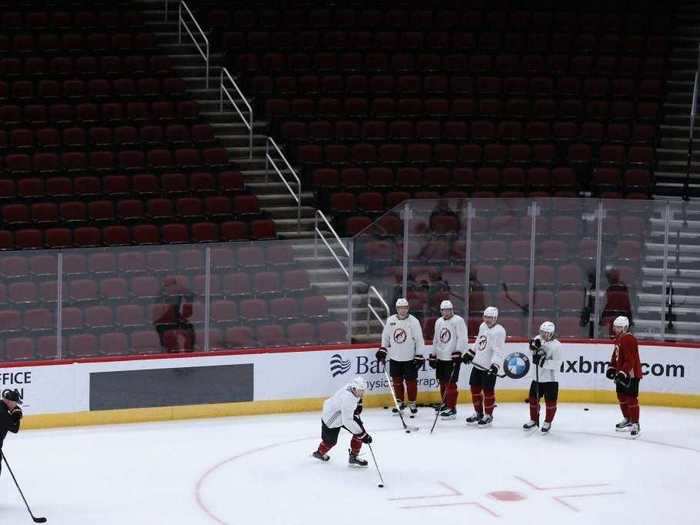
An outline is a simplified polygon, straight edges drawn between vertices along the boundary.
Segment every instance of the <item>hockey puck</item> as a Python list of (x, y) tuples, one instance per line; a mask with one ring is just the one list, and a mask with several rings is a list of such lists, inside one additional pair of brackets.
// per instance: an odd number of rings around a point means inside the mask
[(387, 410), (389, 407), (388, 406), (384, 406), (383, 409)]
[(378, 483), (378, 488), (384, 488), (384, 485), (380, 483), (379, 485)]
[(411, 432), (408, 428), (407, 430), (406, 428), (405, 433), (410, 433)]
[(589, 411), (589, 408), (586, 407), (582, 410), (586, 411)]

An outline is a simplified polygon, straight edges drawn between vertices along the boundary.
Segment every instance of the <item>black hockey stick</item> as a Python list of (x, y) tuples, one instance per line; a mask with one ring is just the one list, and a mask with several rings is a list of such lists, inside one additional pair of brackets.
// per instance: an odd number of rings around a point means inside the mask
[(389, 387), (396, 409), (401, 421), (403, 427), (406, 433), (415, 432), (419, 430), (419, 427), (410, 426), (406, 424), (401, 410), (399, 406), (393, 386), (391, 379), (389, 375), (385, 365), (384, 374), (387, 379)]
[(449, 386), (453, 381), (455, 373), (459, 368), (462, 362), (456, 363), (453, 362), (453, 366), (452, 371), (449, 377), (449, 381), (446, 386), (445, 391), (442, 397), (440, 406), (436, 411), (435, 418), (431, 427), (430, 432), (432, 434), (437, 422), (440, 413), (440, 409), (444, 406)]
[(43, 523), (47, 522), (47, 518), (43, 517), (35, 517), (32, 512), (26, 499), (20, 487), (10, 466), (4, 453), (0, 450), (0, 454), (5, 463), (18, 490), (33, 521), (36, 523)]
[(510, 296), (507, 285), (504, 281), (502, 284), (502, 290), (503, 288), (505, 298), (515, 306), (522, 310), (523, 314), (529, 314), (529, 306), (526, 304), (524, 305), (516, 301)]
[(374, 453), (371, 444), (367, 443), (369, 444), (367, 444), (371, 453), (376, 470), (380, 480), (380, 482), (378, 485), (379, 489), (384, 487), (384, 482), (383, 477), (380, 470)]
[(537, 425), (539, 428), (540, 420), (540, 406), (539, 383), (539, 360), (538, 363), (535, 363), (535, 373), (536, 377), (535, 388), (537, 408)]

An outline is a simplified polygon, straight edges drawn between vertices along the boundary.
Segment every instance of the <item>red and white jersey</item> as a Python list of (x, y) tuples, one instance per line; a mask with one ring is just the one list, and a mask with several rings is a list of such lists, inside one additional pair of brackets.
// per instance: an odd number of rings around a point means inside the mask
[(462, 353), (468, 350), (468, 335), (467, 326), (463, 318), (458, 315), (454, 315), (447, 320), (443, 317), (438, 318), (435, 324), (432, 353), (436, 355), (439, 360), (447, 361), (452, 359), (452, 353), (456, 351)]
[(499, 324), (495, 324), (490, 329), (485, 322), (481, 322), (478, 334), (472, 348), (475, 355), (472, 362), (475, 367), (484, 370), (488, 370), (494, 363), (500, 370), (504, 359), (504, 355), (506, 335), (505, 329)]
[[(549, 382), (558, 382), (558, 372), (560, 369), (562, 361), (561, 352), (561, 344), (559, 340), (555, 339), (548, 341), (543, 341), (539, 335), (534, 338), (542, 340), (542, 345), (540, 350), (545, 352), (545, 360), (543, 364), (539, 366), (537, 372), (540, 383)], [(537, 377), (535, 369), (536, 366), (533, 361), (533, 365), (530, 374), (533, 380)]]
[(642, 372), (637, 340), (635, 336), (628, 332), (624, 332), (615, 338), (615, 344), (613, 354), (610, 361), (610, 366), (618, 370), (627, 373), (630, 377), (642, 379)]
[(387, 350), (389, 359), (397, 361), (409, 361), (413, 360), (416, 354), (423, 354), (424, 340), (421, 326), (418, 320), (413, 316), (409, 314), (405, 319), (399, 319), (395, 313), (389, 317), (384, 327), (382, 335), (382, 347)]
[(354, 419), (355, 411), (361, 399), (355, 396), (352, 392), (352, 384), (350, 383), (339, 390), (331, 397), (324, 401), (322, 415), (322, 419), (328, 428), (338, 428), (342, 426), (348, 429), (352, 434), (360, 434), (364, 431)]

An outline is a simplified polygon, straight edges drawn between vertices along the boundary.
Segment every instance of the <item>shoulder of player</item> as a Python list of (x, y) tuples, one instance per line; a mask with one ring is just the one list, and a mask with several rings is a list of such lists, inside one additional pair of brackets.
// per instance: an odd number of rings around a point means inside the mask
[(491, 329), (495, 332), (506, 334), (506, 331), (504, 327), (500, 324), (497, 324)]

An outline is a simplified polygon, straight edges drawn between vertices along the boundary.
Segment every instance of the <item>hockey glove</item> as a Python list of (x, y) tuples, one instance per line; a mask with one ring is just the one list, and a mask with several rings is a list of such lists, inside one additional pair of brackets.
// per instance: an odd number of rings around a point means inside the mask
[(534, 338), (529, 341), (529, 347), (531, 351), (536, 352), (541, 348), (541, 340), (538, 338)]
[(455, 351), (451, 353), (452, 360), (454, 365), (457, 366), (461, 363), (462, 359), (462, 355), (460, 351)]
[(487, 372), (488, 374), (493, 375), (497, 375), (499, 371), (498, 365), (492, 364)]
[(430, 354), (429, 357), (428, 361), (429, 365), (432, 369), (436, 369), (438, 361), (436, 355), (434, 354)]
[(10, 411), (10, 414), (12, 418), (16, 421), (18, 421), (22, 419), (23, 415), (21, 408), (17, 407), (16, 407)]
[(384, 363), (386, 360), (387, 351), (384, 347), (380, 347), (376, 353), (375, 356), (378, 362)]
[(630, 385), (630, 378), (628, 374), (622, 371), (618, 371), (615, 376), (615, 383), (616, 383), (622, 386), (627, 387)]
[(543, 366), (545, 359), (545, 353), (541, 351), (536, 351), (533, 355), (533, 363), (537, 366)]
[(475, 354), (473, 350), (469, 349), (468, 351), (464, 353), (462, 357), (462, 362), (466, 364), (470, 364), (475, 356)]
[(424, 364), (425, 363), (425, 359), (423, 355), (421, 354), (416, 354), (414, 357), (414, 364), (416, 368), (416, 369), (420, 369)]
[(615, 380), (615, 377), (617, 373), (617, 371), (615, 368), (609, 367), (606, 371), (606, 378), (610, 379), (611, 380)]
[(371, 444), (373, 440), (372, 439), (372, 438), (368, 433), (364, 432), (356, 437), (366, 444)]

